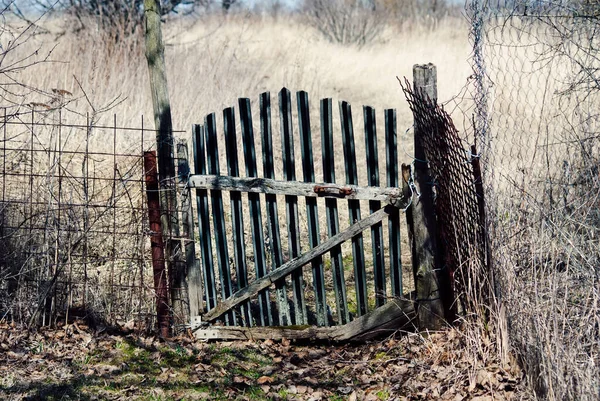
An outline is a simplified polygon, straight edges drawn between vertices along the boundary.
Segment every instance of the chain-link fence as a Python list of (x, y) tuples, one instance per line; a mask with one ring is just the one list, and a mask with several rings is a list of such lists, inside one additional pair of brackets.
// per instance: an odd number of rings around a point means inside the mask
[(600, 222), (600, 135), (600, 6), (597, 1), (579, 0), (538, 0), (498, 1), (474, 0), (468, 5), (473, 53), (475, 113), (474, 128), (480, 145), (488, 203), (488, 213), (496, 275), (496, 294), (507, 319), (512, 347), (519, 356), (538, 395), (548, 399), (597, 399), (600, 394), (598, 347), (600, 343), (600, 257), (599, 248)]
[(449, 114), (434, 100), (418, 89), (413, 90), (409, 81), (405, 80), (402, 88), (415, 118), (415, 125), (423, 136), (422, 141), (425, 160), (415, 159), (415, 163), (428, 163), (435, 202), (437, 245), (440, 257), (439, 266), (442, 272), (441, 278), (449, 280), (450, 288), (457, 302), (452, 305), (453, 299), (446, 300), (452, 310), (461, 314), (481, 312), (479, 301), (489, 300), (489, 287), (486, 256), (486, 237), (484, 227), (484, 202), (479, 165), (474, 149), (459, 134)]

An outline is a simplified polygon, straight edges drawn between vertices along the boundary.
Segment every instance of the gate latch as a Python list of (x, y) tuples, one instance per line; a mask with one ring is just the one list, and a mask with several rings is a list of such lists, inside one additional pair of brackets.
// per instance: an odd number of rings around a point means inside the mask
[(334, 185), (314, 185), (314, 192), (319, 195), (324, 196), (322, 195), (341, 196), (348, 196), (354, 193), (354, 189), (350, 187), (345, 187)]

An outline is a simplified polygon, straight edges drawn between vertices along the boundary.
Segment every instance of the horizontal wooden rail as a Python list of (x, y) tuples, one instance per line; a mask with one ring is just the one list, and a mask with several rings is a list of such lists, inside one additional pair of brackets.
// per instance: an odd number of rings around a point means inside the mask
[(309, 197), (316, 197), (361, 200), (371, 200), (388, 202), (398, 207), (407, 202), (401, 188), (364, 187), (352, 185), (343, 186), (338, 184), (326, 183), (319, 184), (293, 181), (282, 181), (265, 178), (244, 178), (227, 176), (207, 175), (193, 175), (189, 177), (188, 184), (190, 188), (213, 190), (235, 191), (281, 195), (287, 195)]
[(414, 323), (416, 316), (413, 300), (409, 299), (392, 298), (388, 303), (344, 325), (333, 327), (295, 326), (261, 327), (248, 328), (244, 327), (236, 327), (216, 326), (204, 328), (193, 328), (195, 337), (201, 340), (213, 339), (224, 340), (256, 340), (267, 339), (280, 340), (284, 338), (289, 339), (313, 339), (331, 341), (340, 341), (361, 342), (389, 335), (399, 330), (414, 330)]
[(241, 303), (249, 299), (279, 280), (287, 276), (296, 270), (309, 263), (313, 259), (322, 255), (335, 246), (349, 240), (356, 235), (387, 218), (389, 214), (395, 212), (394, 207), (388, 205), (354, 224), (347, 229), (323, 242), (309, 251), (277, 268), (265, 276), (253, 282), (248, 286), (236, 292), (232, 296), (218, 304), (215, 308), (211, 310), (204, 315), (204, 320), (211, 321), (216, 319)]

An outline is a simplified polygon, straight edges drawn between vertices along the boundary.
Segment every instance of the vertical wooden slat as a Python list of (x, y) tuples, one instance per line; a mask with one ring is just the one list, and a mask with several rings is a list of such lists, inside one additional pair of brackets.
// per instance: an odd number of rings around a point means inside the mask
[[(322, 99), (320, 105), (322, 148), (323, 172), (323, 179), (325, 183), (335, 183), (335, 160), (333, 134), (332, 107), (332, 99)], [(343, 259), (340, 245), (332, 248), (330, 253), (332, 265), (332, 272), (338, 319), (338, 324), (347, 324), (350, 320), (347, 304), (346, 289), (344, 276)], [(325, 198), (326, 212), (326, 217), (328, 229), (328, 236), (332, 237), (340, 232), (337, 204), (337, 200), (332, 198)]]
[[(201, 258), (204, 283), (205, 300), (208, 311), (215, 308), (217, 303), (216, 284), (212, 251), (212, 244), (209, 213), (208, 191), (203, 189), (196, 189), (196, 196), (198, 216), (199, 236), (199, 242), (201, 246)], [(206, 153), (204, 136), (205, 127), (200, 125), (195, 125), (193, 138), (194, 156), (195, 174), (206, 174)]]
[[(260, 204), (260, 195), (257, 193), (248, 193), (253, 244), (255, 269), (257, 278), (262, 277), (267, 274), (267, 270), (262, 220)], [(246, 172), (247, 177), (258, 177), (257, 169), (254, 136), (252, 122), (251, 108), (249, 99), (240, 98), (238, 102), (242, 129), (242, 135)], [(268, 290), (259, 293), (259, 305), (261, 313), (260, 320), (261, 325), (272, 325), (272, 317)]]
[[(344, 101), (339, 103), (345, 164), (346, 178), (347, 185), (358, 185), (358, 179), (355, 150), (351, 105)], [(352, 245), (355, 283), (357, 303), (357, 314), (361, 316), (368, 312), (368, 307), (366, 277), (364, 251), (362, 234), (359, 234), (352, 238)], [(349, 200), (348, 203), (350, 224), (353, 224), (361, 219), (360, 208), (360, 201), (356, 200)]]
[[(247, 288), (248, 282), (244, 230), (242, 196), (240, 191), (230, 191), (230, 197), (231, 213), (235, 268), (236, 269), (237, 289)], [(237, 140), (235, 124), (235, 114), (233, 108), (228, 108), (223, 110), (224, 129), (225, 137), (228, 175), (234, 177), (239, 177), (239, 165), (237, 149)], [(246, 326), (252, 326), (252, 320), (249, 303), (245, 303), (241, 305), (242, 321)]]
[[(221, 190), (212, 190), (210, 195), (213, 218), (215, 244), (221, 284), (221, 295), (223, 299), (229, 298), (233, 294), (229, 267), (229, 258), (227, 245), (225, 220), (222, 196)], [(220, 174), (218, 155), (218, 149), (215, 114), (213, 113), (206, 117), (206, 129), (205, 133), (206, 139), (207, 163), (207, 170), (209, 174), (216, 175)], [(228, 325), (234, 323), (232, 312), (225, 315), (225, 323)]]
[[(281, 133), (283, 160), (283, 175), (285, 180), (292, 181), (296, 181), (293, 137), (292, 122), (291, 97), (290, 92), (287, 88), (283, 88), (279, 93), (279, 99), (281, 126)], [(299, 224), (298, 209), (298, 200), (296, 196), (285, 195), (286, 208), (286, 212), (288, 231), (289, 255), (291, 259), (298, 257), (301, 253)], [(294, 319), (294, 323), (298, 325), (308, 324), (307, 318), (302, 275), (302, 269), (299, 269), (292, 274), (293, 301), (295, 309)]]
[[(263, 173), (265, 178), (275, 179), (273, 149), (271, 118), (271, 110), (270, 93), (267, 92), (260, 95), (260, 122), (262, 141)], [(266, 243), (270, 247), (274, 268), (281, 266), (284, 263), (281, 242), (277, 204), (277, 199), (276, 195), (270, 194), (266, 194), (266, 204), (268, 236)], [(275, 283), (276, 288), (279, 324), (283, 326), (292, 324), (292, 322), (286, 289), (285, 280), (281, 280)]]
[[(402, 284), (401, 240), (400, 227), (400, 213), (391, 213), (388, 219), (389, 245), (390, 255), (390, 276), (392, 297), (400, 297), (403, 291)], [(396, 109), (388, 109), (384, 111), (385, 119), (386, 155), (387, 187), (399, 187), (399, 180), (397, 134), (396, 113)]]
[[(304, 182), (315, 182), (310, 122), (308, 92), (302, 91), (297, 93), (297, 97), (299, 128), (302, 162), (303, 176)], [(320, 257), (313, 259), (311, 264), (313, 275), (313, 286), (315, 293), (315, 301), (317, 321), (317, 326), (327, 326), (328, 324), (324, 272), (322, 258)], [(317, 198), (305, 198), (306, 204), (309, 245), (312, 249), (319, 244), (320, 240)]]
[[(198, 262), (196, 258), (195, 247), (195, 242), (192, 200), (192, 193), (190, 188), (186, 187), (182, 190), (181, 199), (182, 240), (184, 243), (186, 269), (184, 278), (186, 286), (185, 291), (187, 295), (189, 306), (189, 314), (190, 318), (198, 316), (202, 308), (201, 285), (201, 276)], [(180, 140), (177, 144), (178, 175), (180, 183), (187, 183), (190, 173), (188, 143), (184, 140)]]
[[(377, 145), (376, 124), (376, 116), (375, 109), (369, 106), (363, 106), (366, 154), (368, 185), (376, 187), (380, 186)], [(376, 302), (377, 307), (382, 306), (386, 301), (385, 261), (382, 222), (371, 227), (371, 234), (373, 265)], [(381, 201), (369, 201), (370, 214), (375, 212), (381, 208)]]

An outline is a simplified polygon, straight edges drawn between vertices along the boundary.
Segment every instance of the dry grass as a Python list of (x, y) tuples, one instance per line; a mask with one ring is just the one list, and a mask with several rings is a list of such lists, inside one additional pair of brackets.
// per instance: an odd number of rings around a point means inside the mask
[[(416, 28), (410, 30), (386, 29), (383, 42), (361, 49), (333, 44), (322, 39), (316, 31), (294, 20), (236, 16), (226, 18), (219, 16), (198, 20), (179, 19), (168, 22), (165, 27), (167, 69), (176, 129), (188, 130), (191, 124), (201, 122), (204, 115), (234, 105), (239, 97), (248, 97), (255, 101), (262, 91), (278, 92), (284, 85), (293, 91), (308, 90), (316, 107), (316, 100), (323, 97), (349, 101), (355, 105), (368, 104), (380, 109), (399, 108), (399, 126), (409, 128), (412, 120), (395, 77), (412, 76), (412, 64), (432, 62), (438, 65), (441, 101), (458, 93), (471, 73), (467, 60), (470, 50), (466, 39), (467, 27), (465, 20), (447, 20), (434, 31)], [(97, 110), (119, 96), (127, 100), (112, 110), (124, 124), (139, 125), (141, 115), (151, 116), (151, 104), (142, 37), (114, 44), (100, 32), (90, 29), (77, 34), (67, 33), (62, 36), (39, 35), (26, 46), (41, 45), (44, 50), (57, 45), (52, 57), (57, 63), (40, 65), (23, 73), (22, 80), (29, 85), (47, 90), (58, 88), (68, 90), (78, 97), (82, 95), (75, 78), (80, 81)], [(88, 108), (84, 98), (72, 103), (72, 109), (83, 112)], [(47, 101), (33, 98), (28, 101)], [(56, 24), (49, 20), (48, 26)]]
[[(598, 178), (580, 192), (570, 191), (564, 205), (548, 205), (546, 178), (557, 178), (555, 169), (548, 177), (546, 152), (531, 152), (547, 139), (564, 140), (567, 131), (558, 131), (550, 138), (539, 123), (540, 115), (554, 115), (566, 107), (546, 99), (549, 107), (542, 107), (544, 98), (522, 90), (529, 87), (537, 94), (548, 93), (545, 70), (538, 70), (534, 78), (503, 82), (502, 70), (495, 80), (496, 102), (497, 158), (490, 161), (499, 177), (491, 204), (499, 206), (495, 215), (498, 223), (495, 267), (500, 308), (491, 315), (498, 323), (498, 334), (482, 324), (469, 322), (467, 342), (475, 360), (483, 360), (496, 350), (504, 355), (509, 342), (518, 355), (541, 399), (596, 399), (598, 394), (598, 320), (599, 312), (597, 216), (592, 218), (593, 207), (597, 208)], [(362, 127), (362, 114), (357, 106), (368, 104), (380, 110), (389, 107), (397, 107), (400, 150), (404, 161), (410, 161), (412, 142), (404, 131), (412, 126), (412, 119), (395, 77), (412, 76), (412, 64), (432, 62), (438, 66), (440, 100), (446, 101), (459, 94), (471, 75), (466, 21), (443, 20), (435, 30), (412, 27), (408, 29), (386, 28), (381, 42), (361, 49), (336, 45), (323, 40), (316, 31), (293, 20), (237, 16), (214, 16), (203, 20), (171, 19), (165, 26), (168, 73), (175, 129), (188, 131), (193, 123), (202, 123), (205, 115), (235, 105), (238, 97), (249, 97), (256, 103), (258, 93), (265, 91), (277, 92), (283, 86), (295, 90), (306, 90), (311, 96), (313, 121), (317, 115), (317, 98), (326, 97), (348, 101), (355, 105), (355, 127)], [(73, 122), (85, 120), (86, 113), (92, 113), (100, 123), (112, 121), (112, 113), (118, 115), (118, 125), (140, 126), (141, 114), (150, 117), (152, 112), (146, 66), (141, 38), (115, 43), (100, 32), (90, 29), (77, 34), (39, 35), (27, 42), (27, 48), (55, 49), (51, 57), (58, 62), (34, 66), (20, 75), (23, 83), (50, 92), (54, 87), (74, 93), (62, 113)], [(575, 147), (554, 147), (550, 164), (556, 167), (562, 164), (561, 155), (577, 156)], [(583, 167), (598, 160), (594, 157), (576, 160), (566, 157), (571, 165)], [(472, 117), (466, 113), (453, 115), (459, 128)], [(23, 103), (48, 102), (46, 95), (37, 94)], [(119, 138), (119, 143), (134, 147), (134, 138)], [(52, 32), (61, 31), (53, 21), (46, 21)], [(514, 125), (524, 119), (538, 122), (526, 126)], [(517, 106), (532, 101), (532, 108)], [(105, 146), (101, 137), (94, 146)], [(512, 53), (501, 57), (519, 57)], [(467, 101), (460, 104), (469, 109)]]
[(488, 67), (493, 86), (491, 145), (486, 156), (491, 198), (490, 210), (494, 225), (493, 248), (498, 300), (507, 318), (511, 344), (528, 374), (528, 379), (540, 399), (559, 400), (597, 400), (600, 389), (598, 356), (600, 303), (598, 240), (600, 225), (598, 196), (600, 192), (598, 171), (599, 143), (596, 133), (600, 124), (597, 108), (599, 93), (593, 85), (570, 87), (582, 65), (591, 70), (598, 67), (598, 59), (582, 51), (590, 45), (584, 23), (573, 25), (576, 46), (545, 24), (525, 19), (502, 21), (489, 32)]

